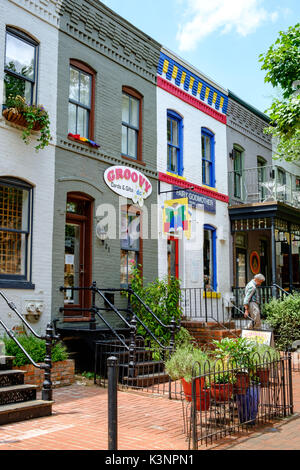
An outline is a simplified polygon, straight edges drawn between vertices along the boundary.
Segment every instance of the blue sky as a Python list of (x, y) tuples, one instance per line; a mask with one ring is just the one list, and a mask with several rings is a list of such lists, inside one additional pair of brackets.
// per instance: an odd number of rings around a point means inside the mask
[(250, 104), (263, 112), (270, 106), (273, 97), (278, 96), (278, 90), (274, 90), (270, 85), (264, 83), (265, 73), (260, 70), (261, 65), (258, 61), (259, 54), (266, 52), (271, 44), (277, 39), (279, 31), (283, 31), (300, 21), (300, 0), (143, 0), (104, 0), (103, 3), (134, 25), (193, 65), (209, 77), (224, 87), (229, 89)]

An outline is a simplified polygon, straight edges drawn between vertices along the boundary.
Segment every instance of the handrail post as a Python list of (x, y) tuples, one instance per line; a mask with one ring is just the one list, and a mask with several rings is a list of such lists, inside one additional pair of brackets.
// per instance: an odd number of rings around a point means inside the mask
[(130, 323), (130, 337), (129, 354), (128, 375), (129, 377), (133, 378), (135, 373), (135, 364), (136, 344), (136, 334), (137, 326), (136, 328), (137, 322), (135, 316), (134, 314)]
[(53, 332), (53, 328), (51, 324), (47, 324), (45, 340), (46, 342), (46, 350), (45, 363), (43, 367), (44, 369), (44, 379), (42, 391), (42, 399), (46, 401), (52, 401), (53, 395), (51, 376), (52, 361), (52, 357), (53, 337), (54, 337)]
[(288, 379), (289, 387), (289, 392), (290, 406), (290, 410), (291, 414), (294, 414), (293, 392), (293, 385), (292, 366), (292, 357), (291, 350), (289, 347), (288, 352), (288, 367), (289, 381)]
[(205, 320), (206, 324), (208, 322), (207, 307), (207, 296), (206, 285), (204, 281), (204, 292), (205, 300), (204, 298), (205, 304)]
[(175, 343), (176, 326), (176, 322), (173, 316), (170, 325), (171, 334), (170, 343), (170, 350), (173, 351)]
[(115, 357), (109, 357), (107, 361), (108, 375), (108, 450), (117, 450), (118, 446), (117, 437), (118, 420), (117, 397), (117, 391), (118, 369), (118, 359)]
[(96, 292), (97, 286), (96, 281), (93, 281), (92, 284), (91, 288), (92, 292), (92, 305), (90, 310), (91, 312), (90, 324), (90, 328), (91, 330), (95, 330), (96, 328), (96, 317), (95, 319), (96, 311)]

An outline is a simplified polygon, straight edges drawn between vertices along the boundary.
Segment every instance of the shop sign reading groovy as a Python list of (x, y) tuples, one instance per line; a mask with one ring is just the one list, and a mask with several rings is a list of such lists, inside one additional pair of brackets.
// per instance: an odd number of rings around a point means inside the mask
[(147, 177), (140, 172), (134, 169), (128, 167), (122, 166), (114, 166), (107, 169), (104, 174), (104, 179), (106, 183), (110, 188), (114, 192), (126, 198), (131, 199), (135, 203), (137, 203), (141, 206), (143, 206), (144, 200), (150, 196), (152, 192), (152, 186), (150, 182)]

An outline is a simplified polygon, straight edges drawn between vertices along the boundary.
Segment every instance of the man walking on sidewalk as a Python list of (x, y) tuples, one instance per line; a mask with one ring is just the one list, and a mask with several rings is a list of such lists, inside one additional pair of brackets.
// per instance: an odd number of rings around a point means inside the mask
[(257, 274), (247, 285), (245, 289), (244, 305), (245, 311), (244, 317), (246, 318), (250, 317), (252, 321), (249, 329), (261, 329), (260, 303), (260, 299), (259, 294), (257, 287), (261, 285), (265, 281), (265, 277), (261, 274)]

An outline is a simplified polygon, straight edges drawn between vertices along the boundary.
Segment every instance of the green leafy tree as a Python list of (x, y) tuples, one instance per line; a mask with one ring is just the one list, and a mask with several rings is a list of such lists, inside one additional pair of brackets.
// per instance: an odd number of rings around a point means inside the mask
[(280, 32), (278, 38), (265, 54), (261, 54), (259, 59), (262, 64), (262, 70), (266, 70), (265, 82), (270, 83), (274, 87), (279, 87), (282, 95), (282, 99), (274, 99), (270, 109), (266, 111), (269, 115), (271, 119), (270, 126), (265, 129), (265, 133), (270, 134), (274, 137), (277, 144), (276, 155), (277, 158), (283, 158), (288, 161), (300, 160), (300, 72), (300, 22), (291, 27), (285, 32)]
[[(178, 325), (182, 313), (180, 307), (180, 281), (174, 278), (161, 280), (157, 279), (146, 285), (141, 275), (139, 268), (136, 268), (133, 273), (131, 284), (133, 290), (144, 302), (161, 321), (165, 326), (170, 324), (173, 317)], [(134, 313), (139, 317), (156, 337), (165, 345), (169, 345), (171, 337), (171, 331), (160, 325), (155, 319), (139, 302), (133, 295), (131, 300)], [(147, 333), (143, 327), (138, 323), (137, 333), (143, 336), (153, 342), (152, 338)], [(178, 337), (178, 342), (184, 343), (188, 342), (187, 336), (182, 333)]]
[(279, 300), (273, 299), (270, 303), (266, 304), (265, 309), (267, 317), (267, 321), (270, 326), (273, 327), (274, 331), (276, 345), (279, 349), (284, 350), (291, 346), (293, 342), (300, 339), (300, 294), (287, 295), (283, 300)]

